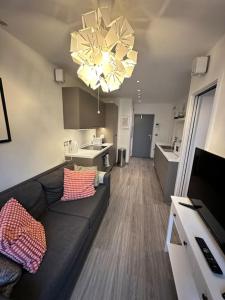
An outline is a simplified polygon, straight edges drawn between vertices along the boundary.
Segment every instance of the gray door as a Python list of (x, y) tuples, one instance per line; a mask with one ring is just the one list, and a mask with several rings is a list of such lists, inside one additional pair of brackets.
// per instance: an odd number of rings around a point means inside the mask
[(134, 117), (134, 123), (133, 144), (133, 148), (132, 155), (136, 157), (144, 157), (149, 158), (150, 156), (150, 152), (152, 140), (153, 127), (154, 123), (154, 115), (147, 115), (135, 114)]

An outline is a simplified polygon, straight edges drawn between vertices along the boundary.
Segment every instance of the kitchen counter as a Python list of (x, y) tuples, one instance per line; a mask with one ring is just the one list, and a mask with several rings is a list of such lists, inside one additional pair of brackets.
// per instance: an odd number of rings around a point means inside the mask
[(174, 195), (174, 191), (176, 180), (178, 166), (179, 162), (179, 158), (176, 154), (172, 152), (167, 152), (165, 151), (159, 146), (164, 144), (160, 143), (156, 145), (154, 159), (154, 165), (162, 190), (164, 198), (165, 201), (169, 203), (171, 202), (171, 195)]
[(73, 153), (65, 153), (66, 158), (67, 157), (76, 158), (86, 158), (93, 159), (100, 155), (101, 154), (106, 151), (111, 147), (114, 145), (111, 143), (105, 143), (101, 145), (106, 147), (100, 150), (89, 150), (80, 148), (77, 152)]
[(167, 145), (169, 144), (160, 143), (156, 143), (156, 147), (157, 145), (158, 147), (165, 157), (169, 162), (179, 162), (180, 160), (179, 156), (173, 152), (170, 152), (164, 151), (160, 145)]

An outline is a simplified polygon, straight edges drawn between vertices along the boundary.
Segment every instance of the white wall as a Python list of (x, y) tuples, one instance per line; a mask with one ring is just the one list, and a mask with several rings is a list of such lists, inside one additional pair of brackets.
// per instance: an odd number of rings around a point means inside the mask
[(225, 69), (225, 61), (224, 57), (225, 41), (225, 35), (214, 47), (208, 54), (210, 57), (210, 63), (208, 72), (205, 76), (201, 77), (192, 77), (189, 98), (189, 103), (190, 103), (194, 94), (208, 86), (217, 80), (218, 82), (214, 103), (212, 113), (212, 117), (209, 130), (207, 137), (207, 141), (206, 148), (210, 151), (221, 156), (225, 157), (225, 75), (224, 77)]
[[(116, 102), (118, 106), (118, 140), (117, 138), (118, 149), (121, 148), (125, 148), (126, 150), (126, 161), (128, 164), (131, 153), (131, 140), (133, 124), (133, 104), (132, 99), (128, 98), (117, 98)], [(122, 128), (121, 124), (121, 120), (123, 116), (128, 116), (130, 125), (127, 129)]]
[(225, 157), (225, 62), (224, 58), (225, 40), (225, 34), (222, 39), (206, 54), (210, 56), (210, 62), (208, 71), (206, 75), (201, 77), (192, 77), (188, 101), (187, 106), (187, 116), (185, 122), (183, 140), (181, 154), (181, 161), (179, 165), (177, 178), (176, 183), (175, 191), (175, 195), (182, 195), (182, 181), (185, 173), (184, 166), (184, 162), (186, 158), (186, 146), (188, 142), (188, 138), (189, 134), (190, 126), (193, 110), (193, 104), (195, 100), (195, 96), (217, 82), (217, 87), (213, 103), (213, 105), (209, 122), (209, 127), (206, 138), (206, 142), (205, 149), (220, 156)]
[(62, 97), (61, 86), (57, 85), (54, 81), (53, 73), (54, 67), (37, 53), (6, 32), (0, 29), (0, 73), (3, 83), (10, 126), (12, 138), (12, 142), (3, 144), (0, 144), (0, 190), (7, 188), (61, 163), (64, 159), (64, 151), (63, 142), (65, 140), (77, 137), (81, 143), (85, 143), (89, 136), (88, 132), (82, 133), (70, 130), (63, 130)]
[[(169, 143), (171, 142), (173, 126), (173, 108), (174, 104), (168, 103), (135, 103), (134, 108), (134, 114), (154, 114), (155, 116), (153, 134), (152, 144), (151, 151), (151, 157), (155, 156), (154, 155), (154, 151), (155, 143), (158, 142), (165, 143)], [(159, 123), (158, 129), (155, 125), (157, 123)], [(159, 134), (156, 137), (155, 134)]]

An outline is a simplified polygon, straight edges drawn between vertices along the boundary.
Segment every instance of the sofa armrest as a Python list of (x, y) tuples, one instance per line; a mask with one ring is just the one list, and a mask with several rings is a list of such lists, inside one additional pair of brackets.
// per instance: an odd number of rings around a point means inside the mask
[(103, 180), (103, 184), (111, 186), (110, 185), (111, 176), (110, 173), (106, 173), (104, 176)]
[(103, 181), (103, 183), (106, 187), (106, 198), (109, 204), (110, 195), (111, 191), (110, 182), (111, 177), (110, 173), (106, 173), (104, 176)]

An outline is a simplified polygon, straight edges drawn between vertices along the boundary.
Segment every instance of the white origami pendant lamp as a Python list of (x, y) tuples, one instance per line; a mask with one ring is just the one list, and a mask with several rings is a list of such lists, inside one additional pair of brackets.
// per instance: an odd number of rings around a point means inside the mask
[(88, 86), (95, 90), (101, 86), (102, 91), (107, 93), (119, 89), (125, 78), (130, 78), (137, 62), (137, 52), (133, 50), (134, 42), (134, 31), (125, 17), (119, 17), (112, 21), (111, 22), (109, 10), (108, 8), (100, 8), (82, 15), (82, 20), (83, 28), (77, 32), (76, 31), (71, 34), (71, 46), (70, 50), (73, 61), (80, 66), (77, 72), (79, 78)]

